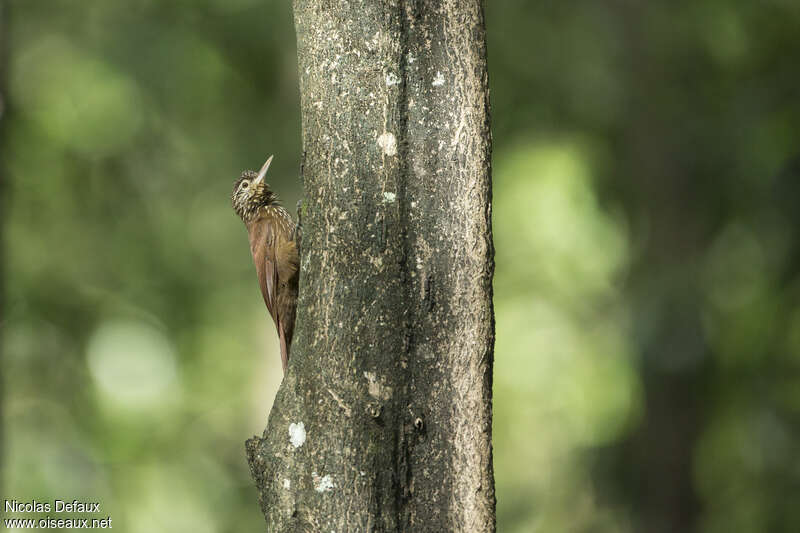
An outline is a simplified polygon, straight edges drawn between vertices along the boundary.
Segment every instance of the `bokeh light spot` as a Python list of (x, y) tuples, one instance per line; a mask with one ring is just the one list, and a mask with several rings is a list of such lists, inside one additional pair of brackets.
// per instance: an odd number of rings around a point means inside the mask
[(79, 151), (85, 155), (96, 157), (117, 153), (126, 149), (141, 125), (141, 95), (135, 82), (100, 59), (78, 48), (64, 37), (52, 36), (34, 43), (19, 51), (12, 64), (11, 91), (21, 111), (26, 114), (55, 141)]
[(98, 388), (108, 397), (129, 408), (144, 409), (151, 407), (158, 401), (165, 397), (175, 383), (177, 375), (174, 349), (164, 335), (158, 330), (148, 325), (138, 322), (120, 322), (104, 322), (93, 334), (88, 345), (87, 356), (90, 372)]

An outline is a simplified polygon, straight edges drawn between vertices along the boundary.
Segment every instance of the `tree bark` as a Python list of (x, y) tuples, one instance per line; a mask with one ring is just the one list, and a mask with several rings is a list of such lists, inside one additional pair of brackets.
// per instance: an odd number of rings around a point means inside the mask
[(417, 1), (344, 1), (295, 0), (304, 150), (301, 267), (297, 328), (288, 372), (278, 392), (263, 437), (250, 439), (246, 447), (268, 531), (495, 531), (495, 504), (491, 443), (491, 397), (494, 327), (492, 300), (493, 251), (491, 233), (490, 131), (484, 23), (481, 0)]

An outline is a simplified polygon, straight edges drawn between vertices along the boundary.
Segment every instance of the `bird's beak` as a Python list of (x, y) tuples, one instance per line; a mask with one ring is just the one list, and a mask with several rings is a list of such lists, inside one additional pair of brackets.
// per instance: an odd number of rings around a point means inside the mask
[(264, 164), (260, 170), (254, 182), (254, 183), (258, 183), (262, 182), (265, 176), (273, 158), (272, 154)]

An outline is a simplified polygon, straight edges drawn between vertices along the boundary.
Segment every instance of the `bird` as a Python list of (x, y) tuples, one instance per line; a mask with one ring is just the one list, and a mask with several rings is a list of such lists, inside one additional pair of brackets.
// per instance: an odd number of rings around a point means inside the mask
[(280, 205), (278, 198), (265, 181), (265, 176), (274, 157), (270, 155), (258, 173), (251, 170), (245, 170), (235, 182), (231, 199), (234, 210), (244, 223), (248, 233), (250, 248), (261, 292), (268, 311), (274, 322), (279, 338), (283, 374), (287, 372), (290, 349), (294, 330), (298, 290), (299, 262), (296, 225), (288, 211)]

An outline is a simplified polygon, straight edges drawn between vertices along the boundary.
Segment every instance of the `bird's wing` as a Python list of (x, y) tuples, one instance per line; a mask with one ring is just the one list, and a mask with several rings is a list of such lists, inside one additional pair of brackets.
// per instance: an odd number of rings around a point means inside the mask
[(264, 221), (258, 221), (256, 226), (250, 231), (251, 248), (261, 292), (268, 310), (277, 328), (278, 325), (278, 310), (277, 301), (278, 273), (276, 260), (274, 256), (276, 235), (269, 224)]

